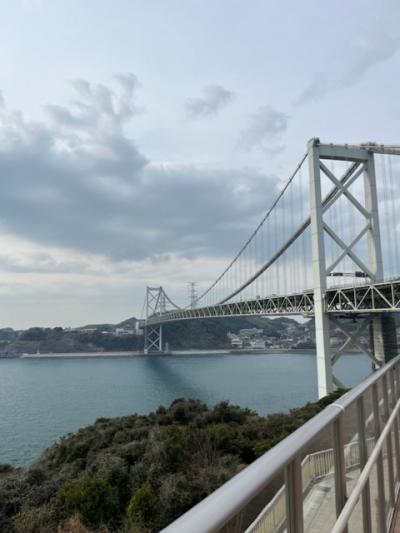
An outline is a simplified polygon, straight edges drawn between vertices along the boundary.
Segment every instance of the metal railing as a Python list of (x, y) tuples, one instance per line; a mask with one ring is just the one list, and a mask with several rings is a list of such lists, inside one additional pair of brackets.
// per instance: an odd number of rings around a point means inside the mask
[[(266, 531), (287, 531), (291, 533), (303, 533), (309, 526), (304, 519), (304, 499), (311, 486), (330, 476), (334, 498), (333, 521), (328, 530), (338, 533), (346, 530), (359, 501), (361, 508), (358, 530), (368, 533), (375, 531), (385, 532), (390, 530), (400, 485), (400, 357), (396, 357), (357, 386), (322, 411), (166, 528), (163, 533), (215, 533), (225, 528), (223, 532)], [(284, 477), (284, 485), (276, 490), (273, 497), (269, 496), (259, 508), (257, 518), (253, 516), (247, 522), (243, 518), (250, 504), (261, 499), (270, 485), (280, 476)], [(330, 432), (332, 448), (314, 453), (307, 453), (317, 436)], [(269, 514), (273, 508), (271, 527), (255, 529)], [(349, 485), (346, 475), (356, 467), (353, 483)], [(226, 526), (240, 516), (234, 527)], [(374, 497), (371, 493), (375, 486)]]
[[(320, 480), (334, 475), (334, 450), (332, 448), (309, 454), (304, 458), (301, 464), (302, 476), (302, 488), (303, 496)], [(285, 502), (286, 498), (285, 489), (285, 485), (283, 485), (264, 509), (256, 518), (245, 531), (245, 533), (272, 533), (279, 530), (284, 526), (286, 518), (286, 509)], [(345, 445), (344, 450), (346, 472), (360, 465), (360, 452), (358, 440)], [(374, 437), (367, 439), (367, 448), (370, 454), (374, 446), (375, 442)]]

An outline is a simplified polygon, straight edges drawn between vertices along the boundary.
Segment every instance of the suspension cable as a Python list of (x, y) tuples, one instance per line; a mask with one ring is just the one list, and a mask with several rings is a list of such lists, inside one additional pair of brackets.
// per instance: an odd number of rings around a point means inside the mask
[[(228, 296), (218, 303), (219, 304), (225, 303), (238, 294), (254, 281), (259, 276), (269, 268), (295, 241), (311, 223), (311, 219), (309, 216), (298, 229), (270, 259), (244, 283)], [(345, 173), (343, 177), (339, 180), (341, 184), (344, 184), (353, 173), (359, 166), (360, 162), (354, 162), (351, 166)], [(323, 200), (322, 205), (325, 206), (335, 197), (338, 191), (338, 187), (334, 186), (332, 189)]]
[(239, 251), (229, 264), (216, 280), (212, 284), (209, 288), (200, 295), (196, 301), (198, 302), (211, 291), (222, 278), (229, 270), (236, 261), (240, 257), (252, 240), (259, 230), (261, 228), (283, 196), (299, 170), (302, 165), (306, 159), (308, 154), (306, 153), (301, 160), (281, 191), (272, 205), (266, 213), (256, 228)]

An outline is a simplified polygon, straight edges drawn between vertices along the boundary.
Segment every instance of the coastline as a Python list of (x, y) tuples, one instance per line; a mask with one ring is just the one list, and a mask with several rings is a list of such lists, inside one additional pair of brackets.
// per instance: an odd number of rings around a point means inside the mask
[[(256, 354), (261, 355), (274, 354), (278, 355), (288, 353), (293, 354), (297, 353), (302, 354), (310, 354), (315, 353), (315, 350), (297, 349), (284, 349), (278, 348), (276, 349), (213, 349), (209, 349), (197, 350), (193, 349), (183, 350), (172, 350), (161, 354), (153, 353), (146, 356), (160, 355), (167, 356), (187, 356), (210, 355), (231, 355)], [(126, 358), (135, 357), (142, 357), (146, 355), (142, 352), (136, 351), (110, 351), (108, 352), (66, 352), (44, 353), (27, 353), (15, 355), (0, 356), (0, 359), (35, 359), (58, 358), (93, 358), (122, 357)]]
[(141, 352), (133, 351), (129, 352), (123, 351), (117, 352), (70, 352), (48, 353), (39, 354), (35, 353), (29, 354), (28, 353), (13, 357), (13, 358), (28, 359), (60, 358), (94, 358), (117, 357), (139, 357), (145, 355)]
[[(166, 353), (158, 354), (149, 354), (145, 356), (178, 356), (225, 355), (279, 355), (284, 354), (315, 355), (315, 349), (298, 349), (270, 348), (268, 349), (218, 349), (212, 350), (208, 349), (200, 350), (172, 350)], [(24, 359), (75, 358), (118, 358), (131, 358), (144, 357), (145, 353), (137, 351), (110, 351), (108, 352), (67, 352), (45, 353), (27, 353), (16, 355), (0, 356), (0, 359)], [(349, 353), (359, 354), (359, 351), (350, 351)]]

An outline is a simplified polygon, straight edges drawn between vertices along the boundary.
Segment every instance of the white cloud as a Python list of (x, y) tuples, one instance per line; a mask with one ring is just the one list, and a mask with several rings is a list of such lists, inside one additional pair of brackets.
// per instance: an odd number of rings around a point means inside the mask
[[(75, 96), (71, 104), (46, 106), (51, 121), (31, 122), (21, 114), (3, 110), (0, 114), (0, 181), (4, 193), (0, 223), (5, 231), (36, 243), (105, 256), (115, 261), (136, 260), (171, 254), (194, 257), (198, 255), (225, 256), (236, 250), (238, 242), (247, 236), (246, 227), (256, 214), (265, 211), (265, 193), (274, 194), (276, 179), (251, 170), (225, 170), (178, 164), (149, 161), (126, 134), (126, 126), (135, 115), (135, 94), (137, 79), (133, 74), (118, 78), (119, 90), (103, 85), (91, 84), (84, 80), (74, 81)], [(274, 115), (271, 109), (267, 114), (262, 131), (264, 138), (275, 137), (284, 128), (286, 120), (282, 114)], [(239, 186), (245, 187), (239, 199), (235, 192)], [(227, 226), (236, 224), (237, 231), (226, 230)]]
[(283, 150), (286, 146), (279, 144), (277, 146), (276, 142), (287, 129), (289, 117), (284, 113), (276, 110), (269, 106), (263, 106), (258, 108), (256, 112), (250, 115), (250, 122), (247, 128), (243, 129), (240, 135), (239, 144), (246, 150), (250, 150), (257, 148), (271, 155), (273, 155)]
[(186, 112), (189, 119), (194, 119), (203, 118), (213, 116), (215, 116), (234, 99), (234, 93), (219, 85), (209, 85), (203, 91), (204, 97), (188, 98), (185, 103)]
[(344, 68), (333, 77), (319, 72), (297, 99), (296, 104), (301, 105), (310, 101), (315, 101), (324, 98), (328, 93), (352, 87), (363, 79), (367, 73), (381, 63), (388, 60), (398, 53), (400, 46), (400, 34), (398, 26), (400, 18), (400, 4), (395, 0), (383, 0), (380, 9), (379, 16), (369, 21), (367, 26), (359, 30), (352, 35), (352, 40), (342, 61)]

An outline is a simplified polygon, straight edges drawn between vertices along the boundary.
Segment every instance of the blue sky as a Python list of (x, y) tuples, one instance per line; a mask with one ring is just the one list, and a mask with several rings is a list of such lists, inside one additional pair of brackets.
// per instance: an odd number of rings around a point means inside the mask
[(0, 174), (3, 196), (0, 213), (0, 299), (0, 323), (5, 326), (52, 325), (75, 325), (88, 322), (117, 321), (139, 313), (146, 284), (164, 284), (172, 293), (185, 298), (187, 281), (196, 280), (204, 287), (221, 270), (272, 201), (281, 183), (299, 160), (310, 137), (339, 142), (399, 142), (400, 5), (395, 0), (349, 2), (202, 0), (117, 1), (93, 0), (0, 0)]

